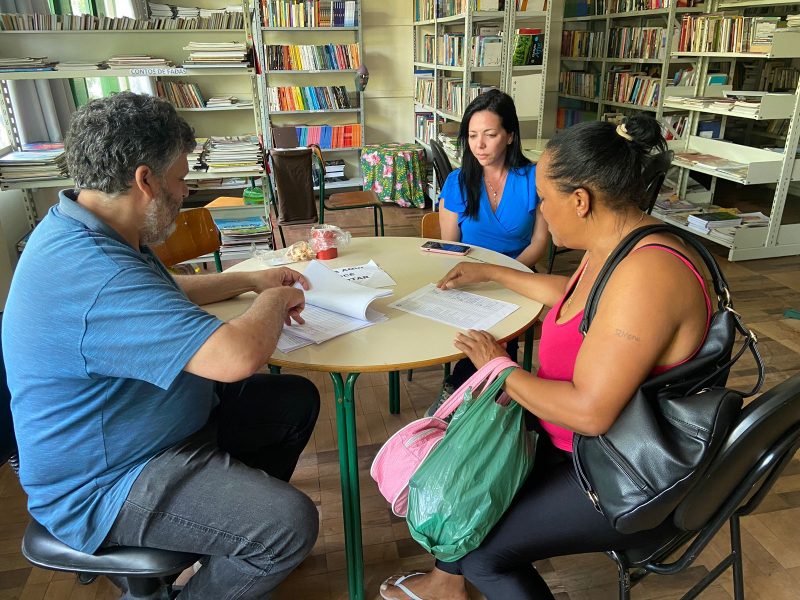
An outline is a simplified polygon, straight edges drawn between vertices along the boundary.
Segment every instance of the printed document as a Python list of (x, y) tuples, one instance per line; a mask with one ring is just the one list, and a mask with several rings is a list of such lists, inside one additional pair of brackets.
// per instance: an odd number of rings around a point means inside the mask
[(390, 307), (433, 320), (462, 329), (488, 330), (518, 309), (518, 305), (489, 298), (461, 290), (441, 290), (433, 284), (428, 284), (407, 296), (392, 303)]
[(305, 291), (306, 306), (301, 315), (306, 323), (300, 324), (293, 322), (290, 326), (284, 325), (277, 349), (285, 353), (312, 344), (318, 344), (343, 334), (370, 326), (388, 319), (383, 313), (369, 308), (369, 304), (377, 298), (391, 295), (393, 291), (386, 289), (374, 289), (347, 280), (317, 261), (312, 261), (303, 273), (311, 288)]

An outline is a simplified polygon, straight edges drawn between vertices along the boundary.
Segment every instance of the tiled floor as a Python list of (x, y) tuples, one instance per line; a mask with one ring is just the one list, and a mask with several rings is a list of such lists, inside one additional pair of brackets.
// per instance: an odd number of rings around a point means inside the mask
[[(357, 423), (362, 501), (367, 598), (377, 598), (380, 581), (396, 572), (430, 568), (432, 561), (410, 538), (404, 521), (393, 517), (368, 474), (369, 465), (380, 444), (402, 425), (421, 415), (440, 390), (441, 369), (415, 370), (412, 382), (401, 377), (401, 415), (389, 415), (386, 375), (364, 373), (357, 382)], [(280, 600), (337, 600), (347, 598), (335, 416), (332, 385), (326, 374), (306, 373), (322, 390), (323, 408), (312, 442), (304, 454), (292, 481), (319, 505), (322, 532), (312, 554), (275, 595)], [(800, 259), (794, 257), (733, 264), (721, 261), (735, 294), (736, 306), (758, 335), (767, 370), (767, 388), (800, 371), (800, 321), (781, 318), (785, 308), (800, 309)], [(757, 514), (742, 521), (747, 599), (790, 600), (800, 596), (800, 463), (796, 457)], [(19, 541), (27, 519), (23, 493), (7, 466), (0, 471), (0, 598), (33, 600), (107, 600), (119, 597), (114, 588), (102, 580), (88, 587), (78, 586), (70, 574), (55, 574), (30, 567), (19, 554)], [(559, 600), (600, 600), (616, 596), (616, 569), (604, 554), (555, 558), (538, 564)], [(677, 598), (705, 573), (725, 551), (726, 535), (723, 531), (688, 572), (674, 577), (651, 576), (633, 591), (633, 598), (641, 600)], [(417, 236), (421, 211), (386, 207), (387, 235)], [(345, 223), (355, 235), (371, 235), (371, 214), (368, 210), (329, 214), (331, 222)], [(725, 576), (701, 597), (710, 600), (728, 600), (733, 597), (730, 576)], [(744, 363), (735, 370), (730, 383), (745, 385), (752, 380), (753, 366)], [(573, 252), (558, 256), (556, 271), (567, 272), (574, 266), (580, 254)], [(304, 234), (300, 229), (286, 231), (290, 242)]]

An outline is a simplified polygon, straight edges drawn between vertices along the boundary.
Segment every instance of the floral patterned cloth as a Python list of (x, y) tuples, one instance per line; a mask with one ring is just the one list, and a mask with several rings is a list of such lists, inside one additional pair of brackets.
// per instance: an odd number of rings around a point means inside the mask
[(392, 202), (405, 207), (424, 207), (425, 201), (424, 189), (426, 180), (426, 154), (424, 148), (417, 144), (388, 143), (367, 145), (363, 147), (361, 158), (364, 190), (373, 190), (382, 202)]

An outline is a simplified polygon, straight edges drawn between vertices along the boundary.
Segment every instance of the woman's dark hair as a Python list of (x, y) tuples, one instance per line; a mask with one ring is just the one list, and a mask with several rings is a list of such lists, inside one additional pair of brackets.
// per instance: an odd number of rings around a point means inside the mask
[(653, 158), (655, 149), (660, 152), (666, 151), (667, 147), (660, 124), (652, 116), (638, 115), (627, 118), (619, 131), (616, 124), (598, 121), (576, 124), (551, 140), (545, 149), (549, 157), (549, 176), (563, 193), (570, 193), (582, 187), (594, 195), (601, 194), (608, 207), (616, 211), (634, 207), (644, 208), (647, 203), (645, 192), (646, 183), (642, 176), (643, 170)]
[(483, 173), (482, 167), (471, 151), (468, 140), (470, 120), (475, 113), (482, 111), (491, 111), (500, 117), (502, 128), (507, 132), (513, 134), (512, 143), (508, 146), (505, 157), (505, 166), (509, 169), (516, 169), (529, 165), (531, 161), (522, 154), (520, 135), (520, 126), (513, 99), (508, 95), (497, 89), (492, 89), (480, 95), (467, 106), (462, 118), (458, 137), (460, 146), (463, 150), (462, 165), (459, 175), (460, 191), (466, 195), (466, 205), (465, 216), (469, 218), (478, 218), (480, 197)]

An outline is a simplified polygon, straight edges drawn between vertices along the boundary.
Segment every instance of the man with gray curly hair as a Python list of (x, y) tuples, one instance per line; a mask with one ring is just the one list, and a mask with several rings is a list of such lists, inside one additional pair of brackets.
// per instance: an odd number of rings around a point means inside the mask
[[(192, 130), (169, 103), (161, 99), (125, 92), (88, 103), (73, 115), (65, 146), (68, 167), (76, 188), (61, 192), (59, 201), (33, 232), (14, 276), (3, 319), (3, 345), (20, 458), (20, 475), (31, 515), (63, 542), (88, 554), (110, 544), (162, 548), (204, 554), (203, 566), (178, 595), (182, 599), (265, 598), (302, 561), (314, 544), (318, 531), (318, 513), (310, 499), (287, 483), (313, 430), (319, 410), (319, 395), (313, 384), (302, 377), (257, 374), (275, 349), (283, 324), (302, 320), (304, 277), (287, 268), (196, 276), (172, 276), (148, 247), (167, 238), (186, 195), (187, 155), (195, 143)], [(250, 291), (259, 294), (249, 310), (225, 324), (198, 306)]]

